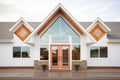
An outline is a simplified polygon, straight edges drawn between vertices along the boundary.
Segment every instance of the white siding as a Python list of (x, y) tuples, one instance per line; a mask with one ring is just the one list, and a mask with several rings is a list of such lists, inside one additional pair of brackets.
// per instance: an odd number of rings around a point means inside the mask
[(106, 37), (103, 38), (103, 39), (95, 44), (92, 45), (97, 46), (108, 46), (108, 57), (106, 58), (90, 58), (90, 51), (88, 55), (88, 61), (87, 59), (88, 63), (88, 66), (93, 67), (120, 67), (120, 61), (119, 63), (120, 59), (120, 43), (108, 43)]
[(1, 59), (0, 63), (0, 67), (18, 67), (16, 66), (20, 67), (24, 66), (22, 67), (28, 66), (26, 67), (30, 66), (34, 66), (34, 62), (33, 58), (34, 60), (33, 55), (33, 48), (31, 45), (30, 50), (30, 58), (13, 58), (13, 46), (27, 46), (25, 45), (29, 46), (26, 44), (22, 43), (22, 41), (21, 41), (15, 36), (13, 37), (15, 37), (14, 41), (16, 42), (12, 43), (0, 43), (0, 61)]

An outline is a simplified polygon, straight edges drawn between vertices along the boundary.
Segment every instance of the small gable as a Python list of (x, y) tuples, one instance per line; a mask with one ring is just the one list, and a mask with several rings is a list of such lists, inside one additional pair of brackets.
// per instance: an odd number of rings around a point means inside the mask
[(89, 32), (94, 39), (98, 41), (107, 33), (100, 24), (97, 23)]
[(97, 18), (96, 18), (94, 22), (87, 28), (87, 30), (92, 37), (97, 41), (98, 41), (104, 36), (106, 36), (104, 35), (111, 31), (111, 29), (105, 24), (104, 23), (99, 17)]
[(8, 30), (13, 33), (17, 36), (17, 37), (23, 41), (27, 38), (34, 29), (33, 30), (32, 26), (30, 26), (26, 20), (22, 18), (21, 18)]
[(31, 31), (29, 29), (28, 30), (24, 24), (21, 24), (19, 27), (14, 33), (23, 41), (30, 35)]

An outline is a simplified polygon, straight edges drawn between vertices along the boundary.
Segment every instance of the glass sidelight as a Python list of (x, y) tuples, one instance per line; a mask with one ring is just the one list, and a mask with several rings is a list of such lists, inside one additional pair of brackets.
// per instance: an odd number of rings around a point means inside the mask
[(56, 46), (52, 46), (52, 65), (54, 66), (58, 66), (58, 47)]
[(68, 66), (68, 55), (69, 47), (67, 46), (62, 46), (62, 65), (64, 66)]

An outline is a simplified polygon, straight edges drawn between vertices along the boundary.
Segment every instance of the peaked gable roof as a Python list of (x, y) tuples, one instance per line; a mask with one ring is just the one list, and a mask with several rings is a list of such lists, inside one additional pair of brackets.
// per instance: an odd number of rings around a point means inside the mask
[(9, 30), (11, 27), (12, 26), (16, 23), (14, 22), (0, 22), (0, 39), (13, 39), (13, 35), (12, 32), (9, 31)]
[(87, 28), (88, 33), (96, 24), (96, 23), (100, 23), (104, 29), (108, 31), (108, 32), (112, 30), (105, 24), (104, 23), (99, 17), (94, 20), (96, 21), (92, 21), (94, 22)]
[(25, 19), (21, 17), (9, 30), (11, 32), (15, 32), (16, 31), (20, 24), (24, 24), (26, 28), (27, 28), (32, 32), (34, 30), (31, 25), (29, 25)]
[(65, 19), (66, 22), (70, 24), (70, 26), (79, 34), (77, 35), (81, 35), (85, 33), (85, 34), (89, 35), (92, 39), (94, 41), (95, 41), (90, 35), (80, 24), (75, 18), (73, 18), (71, 14), (64, 8), (62, 4), (58, 4), (55, 8), (43, 21), (30, 35), (31, 36), (27, 37), (27, 39), (23, 42), (27, 42), (34, 34), (42, 34), (50, 25), (51, 24), (56, 20), (58, 16), (60, 16), (64, 19)]

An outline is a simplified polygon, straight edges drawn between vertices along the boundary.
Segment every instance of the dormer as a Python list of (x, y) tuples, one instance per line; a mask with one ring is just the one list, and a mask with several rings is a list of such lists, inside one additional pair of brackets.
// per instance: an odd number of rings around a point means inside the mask
[(102, 38), (107, 34), (107, 32), (111, 31), (111, 30), (108, 26), (104, 24), (102, 20), (99, 18), (97, 18), (87, 29), (87, 30), (92, 37), (97, 41), (98, 41)]
[(19, 39), (23, 41), (30, 35), (33, 30), (33, 28), (27, 23), (28, 22), (24, 20), (26, 19), (20, 18), (17, 22), (13, 27), (8, 30), (14, 33), (12, 34), (15, 34)]

